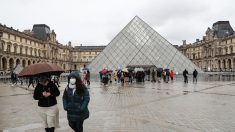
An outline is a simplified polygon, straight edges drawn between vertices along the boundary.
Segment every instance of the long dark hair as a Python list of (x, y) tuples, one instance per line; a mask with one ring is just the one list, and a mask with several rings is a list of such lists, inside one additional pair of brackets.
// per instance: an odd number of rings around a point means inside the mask
[(76, 84), (75, 82), (76, 88), (76, 93), (81, 96), (84, 91), (86, 88), (85, 84), (82, 82), (81, 78), (76, 78)]

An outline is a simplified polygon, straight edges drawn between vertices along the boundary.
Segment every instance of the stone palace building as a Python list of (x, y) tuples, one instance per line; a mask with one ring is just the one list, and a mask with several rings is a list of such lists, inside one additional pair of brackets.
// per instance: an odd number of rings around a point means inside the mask
[[(91, 62), (106, 46), (72, 46), (70, 41), (67, 45), (59, 43), (56, 39), (56, 34), (54, 30), (50, 30), (50, 27), (44, 24), (35, 24), (32, 30), (25, 30), (21, 32), (10, 27), (5, 26), (0, 24), (0, 72), (8, 72), (15, 68), (16, 64), (22, 64), (23, 67), (36, 63), (44, 62), (57, 64), (66, 70), (78, 70)], [(235, 34), (229, 22), (230, 21), (219, 21), (214, 23), (212, 27), (207, 29), (205, 36), (203, 36), (202, 40), (196, 39), (196, 42), (189, 44), (186, 43), (186, 40), (183, 40), (183, 45), (175, 47), (180, 51), (203, 70), (206, 71), (235, 71)]]
[(183, 40), (183, 45), (181, 45), (178, 49), (204, 71), (235, 71), (235, 35), (234, 31), (230, 25), (229, 21), (219, 21), (215, 23), (214, 23), (212, 27), (213, 28), (208, 28), (206, 31), (205, 36), (203, 36), (202, 40), (197, 39), (195, 43), (189, 44), (186, 43), (186, 40)]
[(60, 66), (66, 70), (77, 70), (83, 67), (93, 60), (106, 46), (81, 46), (83, 45), (73, 47), (70, 41), (68, 44), (64, 45), (60, 43), (56, 40), (56, 34), (53, 29), (51, 32), (49, 25), (42, 24), (38, 24), (34, 25), (32, 30), (25, 30), (21, 32), (10, 27), (5, 26), (0, 24), (0, 72), (8, 72), (15, 68), (17, 64), (22, 64), (23, 67), (36, 63), (46, 62), (47, 63), (52, 63), (56, 64)]

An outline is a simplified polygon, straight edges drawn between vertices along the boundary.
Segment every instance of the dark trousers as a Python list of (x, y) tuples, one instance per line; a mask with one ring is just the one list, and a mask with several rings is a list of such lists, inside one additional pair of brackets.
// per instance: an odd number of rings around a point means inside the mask
[(197, 82), (197, 76), (193, 76), (193, 83), (194, 81)]
[(32, 84), (32, 85), (34, 89), (34, 83), (33, 82), (29, 82), (28, 88), (29, 88), (31, 84)]
[(184, 82), (187, 83), (188, 83), (188, 77), (186, 76), (184, 76)]
[(83, 132), (83, 122), (85, 121), (79, 121), (75, 122), (69, 121), (69, 125), (74, 131), (75, 132)]

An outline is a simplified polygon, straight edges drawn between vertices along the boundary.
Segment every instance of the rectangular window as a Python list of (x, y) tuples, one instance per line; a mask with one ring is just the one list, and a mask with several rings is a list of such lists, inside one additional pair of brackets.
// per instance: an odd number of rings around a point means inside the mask
[(22, 47), (20, 47), (20, 54), (22, 54)]

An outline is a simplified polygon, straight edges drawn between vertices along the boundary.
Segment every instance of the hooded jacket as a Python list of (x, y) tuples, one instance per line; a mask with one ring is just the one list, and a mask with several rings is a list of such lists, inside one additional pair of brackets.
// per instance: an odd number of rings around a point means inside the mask
[[(65, 111), (66, 109), (67, 113), (67, 117), (69, 121), (79, 121), (87, 119), (89, 116), (88, 104), (90, 100), (89, 92), (87, 88), (84, 88), (84, 89), (81, 95), (78, 95), (76, 91), (74, 93), (72, 88), (69, 88), (69, 84), (65, 89), (64, 91), (63, 98), (63, 106)], [(80, 78), (79, 74), (74, 72), (72, 72), (68, 77), (68, 79), (72, 77), (79, 78)]]

